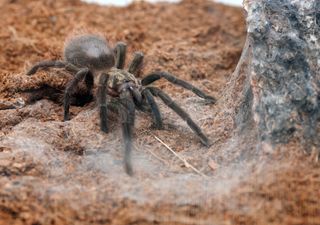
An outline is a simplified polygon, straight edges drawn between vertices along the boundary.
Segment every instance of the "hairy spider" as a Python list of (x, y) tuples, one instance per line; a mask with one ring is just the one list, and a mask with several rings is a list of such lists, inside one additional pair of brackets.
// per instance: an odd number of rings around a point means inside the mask
[(122, 42), (118, 42), (113, 51), (109, 46), (105, 39), (97, 35), (88, 34), (77, 36), (67, 42), (64, 49), (64, 61), (42, 61), (34, 65), (26, 74), (31, 75), (37, 72), (37, 70), (50, 67), (63, 68), (75, 74), (73, 79), (68, 83), (65, 89), (63, 101), (64, 109), (64, 121), (69, 120), (69, 116), (70, 98), (74, 93), (78, 84), (84, 80), (88, 93), (91, 93), (94, 86), (94, 77), (97, 77), (97, 92), (96, 96), (100, 115), (100, 127), (103, 132), (108, 132), (107, 113), (107, 109), (116, 109), (119, 113), (121, 119), (125, 153), (124, 156), (124, 163), (126, 172), (130, 175), (132, 174), (132, 168), (130, 160), (132, 136), (132, 130), (134, 125), (136, 109), (151, 113), (153, 117), (153, 124), (157, 129), (161, 129), (163, 125), (160, 111), (156, 102), (154, 96), (158, 97), (170, 108), (180, 116), (200, 139), (203, 144), (209, 146), (209, 140), (199, 127), (182, 108), (160, 89), (149, 85), (155, 81), (163, 78), (174, 84), (178, 85), (193, 92), (200, 97), (206, 99), (211, 103), (215, 103), (215, 98), (208, 95), (186, 81), (181, 80), (166, 72), (153, 72), (141, 80), (135, 77), (140, 70), (143, 62), (144, 55), (140, 52), (135, 52), (134, 57), (127, 70), (123, 69), (125, 64), (126, 50), (126, 44)]

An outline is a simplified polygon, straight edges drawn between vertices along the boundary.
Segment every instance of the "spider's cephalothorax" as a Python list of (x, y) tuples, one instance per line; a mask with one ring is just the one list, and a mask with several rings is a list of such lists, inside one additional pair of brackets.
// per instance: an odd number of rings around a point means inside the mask
[(94, 84), (94, 77), (97, 77), (97, 100), (100, 116), (100, 127), (103, 132), (108, 132), (107, 114), (109, 109), (118, 111), (121, 119), (125, 147), (125, 156), (124, 160), (126, 172), (132, 175), (132, 169), (130, 159), (132, 136), (132, 131), (134, 124), (136, 109), (152, 114), (155, 128), (161, 129), (163, 125), (160, 111), (154, 97), (159, 97), (165, 104), (179, 115), (198, 136), (203, 144), (209, 146), (209, 140), (188, 114), (164, 92), (160, 89), (149, 85), (155, 81), (163, 78), (174, 84), (178, 85), (191, 91), (200, 97), (205, 99), (211, 103), (215, 103), (215, 98), (206, 94), (199, 89), (187, 82), (179, 79), (169, 73), (163, 72), (153, 72), (141, 80), (137, 79), (136, 76), (140, 71), (143, 61), (143, 54), (137, 51), (127, 70), (124, 70), (126, 51), (126, 43), (118, 42), (112, 51), (104, 38), (96, 35), (81, 35), (74, 38), (67, 42), (64, 51), (64, 61), (43, 61), (36, 64), (26, 73), (29, 75), (35, 74), (38, 69), (52, 67), (64, 68), (75, 74), (73, 79), (67, 85), (64, 94), (64, 120), (69, 120), (69, 114), (70, 100), (80, 82), (84, 81), (87, 89), (87, 93), (91, 94)]

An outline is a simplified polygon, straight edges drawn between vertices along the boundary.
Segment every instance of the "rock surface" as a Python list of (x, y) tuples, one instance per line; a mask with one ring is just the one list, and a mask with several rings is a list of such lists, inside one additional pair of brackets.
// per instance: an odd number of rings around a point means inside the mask
[(316, 0), (304, 1), (306, 0), (283, 0), (279, 1), (261, 0), (256, 1), (248, 1), (246, 5), (248, 12), (247, 20), (250, 51), (250, 58), (249, 73), (251, 85), (251, 89), (248, 95), (252, 95), (253, 113), (254, 119), (258, 126), (259, 136), (261, 140), (273, 143), (287, 143), (292, 137), (300, 138), (300, 141), (304, 141), (308, 150), (313, 147), (319, 149), (320, 147), (319, 125), (318, 121), (320, 116), (320, 23), (319, 19), (320, 11), (320, 2)]

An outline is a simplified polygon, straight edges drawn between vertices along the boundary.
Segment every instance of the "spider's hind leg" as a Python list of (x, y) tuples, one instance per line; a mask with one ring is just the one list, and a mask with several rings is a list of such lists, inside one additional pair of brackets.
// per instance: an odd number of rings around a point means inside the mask
[(199, 89), (191, 84), (183, 80), (179, 79), (173, 75), (165, 72), (154, 72), (144, 77), (141, 82), (143, 86), (145, 86), (154, 82), (162, 78), (163, 78), (174, 84), (178, 85), (186, 89), (191, 91), (200, 97), (203, 98), (207, 100), (211, 103), (215, 103), (216, 101), (217, 100), (213, 97), (204, 93), (204, 92)]
[(67, 65), (66, 64), (64, 61), (56, 60), (51, 60), (47, 61), (43, 61), (39, 62), (32, 66), (27, 73), (27, 75), (32, 75), (34, 74), (40, 69), (52, 67), (57, 68), (63, 68)]
[(190, 115), (186, 112), (177, 104), (166, 94), (161, 90), (157, 88), (153, 87), (148, 87), (152, 94), (158, 97), (169, 107), (179, 115), (182, 119), (186, 121), (188, 125), (199, 137), (202, 143), (206, 146), (210, 146), (210, 142), (209, 140), (202, 131), (200, 127), (191, 119)]
[(75, 90), (79, 82), (83, 80), (88, 73), (90, 72), (89, 69), (85, 68), (78, 71), (73, 79), (68, 83), (64, 93), (64, 121), (70, 120), (69, 119), (69, 111), (71, 99), (71, 95)]
[(103, 73), (102, 73), (99, 78), (99, 82), (97, 92), (97, 98), (100, 116), (100, 129), (104, 132), (108, 132), (107, 119), (107, 104), (106, 100), (107, 94), (107, 87), (106, 87), (109, 77), (107, 74)]
[(46, 61), (42, 61), (35, 64), (27, 71), (26, 75), (30, 75), (29, 76), (34, 74), (40, 69), (44, 69), (52, 67), (53, 68), (64, 68), (68, 71), (74, 73), (76, 73), (80, 71), (81, 69), (77, 67), (77, 66), (67, 62), (59, 60), (44, 60)]
[(45, 84), (38, 88), (33, 88), (21, 91), (20, 92), (24, 95), (26, 95), (26, 104), (31, 104), (35, 102), (44, 98), (46, 98), (54, 102), (60, 103), (59, 102), (59, 101), (63, 93), (62, 90), (52, 87), (48, 85)]

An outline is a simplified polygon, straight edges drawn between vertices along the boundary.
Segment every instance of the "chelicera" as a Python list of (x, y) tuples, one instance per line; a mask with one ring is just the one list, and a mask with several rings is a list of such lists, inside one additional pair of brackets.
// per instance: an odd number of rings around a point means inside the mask
[(100, 117), (100, 129), (104, 132), (108, 133), (108, 122), (107, 118), (109, 109), (118, 111), (121, 120), (125, 154), (124, 159), (125, 170), (130, 176), (133, 172), (130, 159), (132, 142), (132, 135), (135, 118), (135, 109), (150, 113), (153, 118), (154, 128), (161, 129), (163, 125), (161, 114), (154, 97), (158, 97), (170, 108), (182, 118), (199, 138), (204, 145), (209, 146), (209, 141), (207, 137), (200, 128), (182, 108), (168, 96), (165, 92), (158, 88), (150, 85), (154, 82), (162, 78), (191, 91), (200, 97), (211, 103), (215, 103), (215, 98), (206, 94), (195, 86), (172, 75), (166, 72), (154, 72), (146, 76), (141, 80), (135, 77), (140, 71), (143, 61), (144, 55), (140, 52), (135, 52), (134, 57), (127, 70), (124, 69), (126, 54), (126, 44), (122, 42), (118, 42), (113, 50), (105, 39), (98, 35), (87, 34), (74, 37), (67, 41), (64, 50), (64, 60), (42, 61), (34, 65), (27, 73), (27, 75), (35, 74), (38, 70), (51, 67), (64, 68), (74, 74), (73, 78), (67, 85), (65, 89), (63, 98), (64, 112), (64, 121), (69, 120), (69, 116), (70, 100), (80, 82), (85, 82), (87, 93), (91, 93), (96, 79), (97, 91), (96, 96)]

